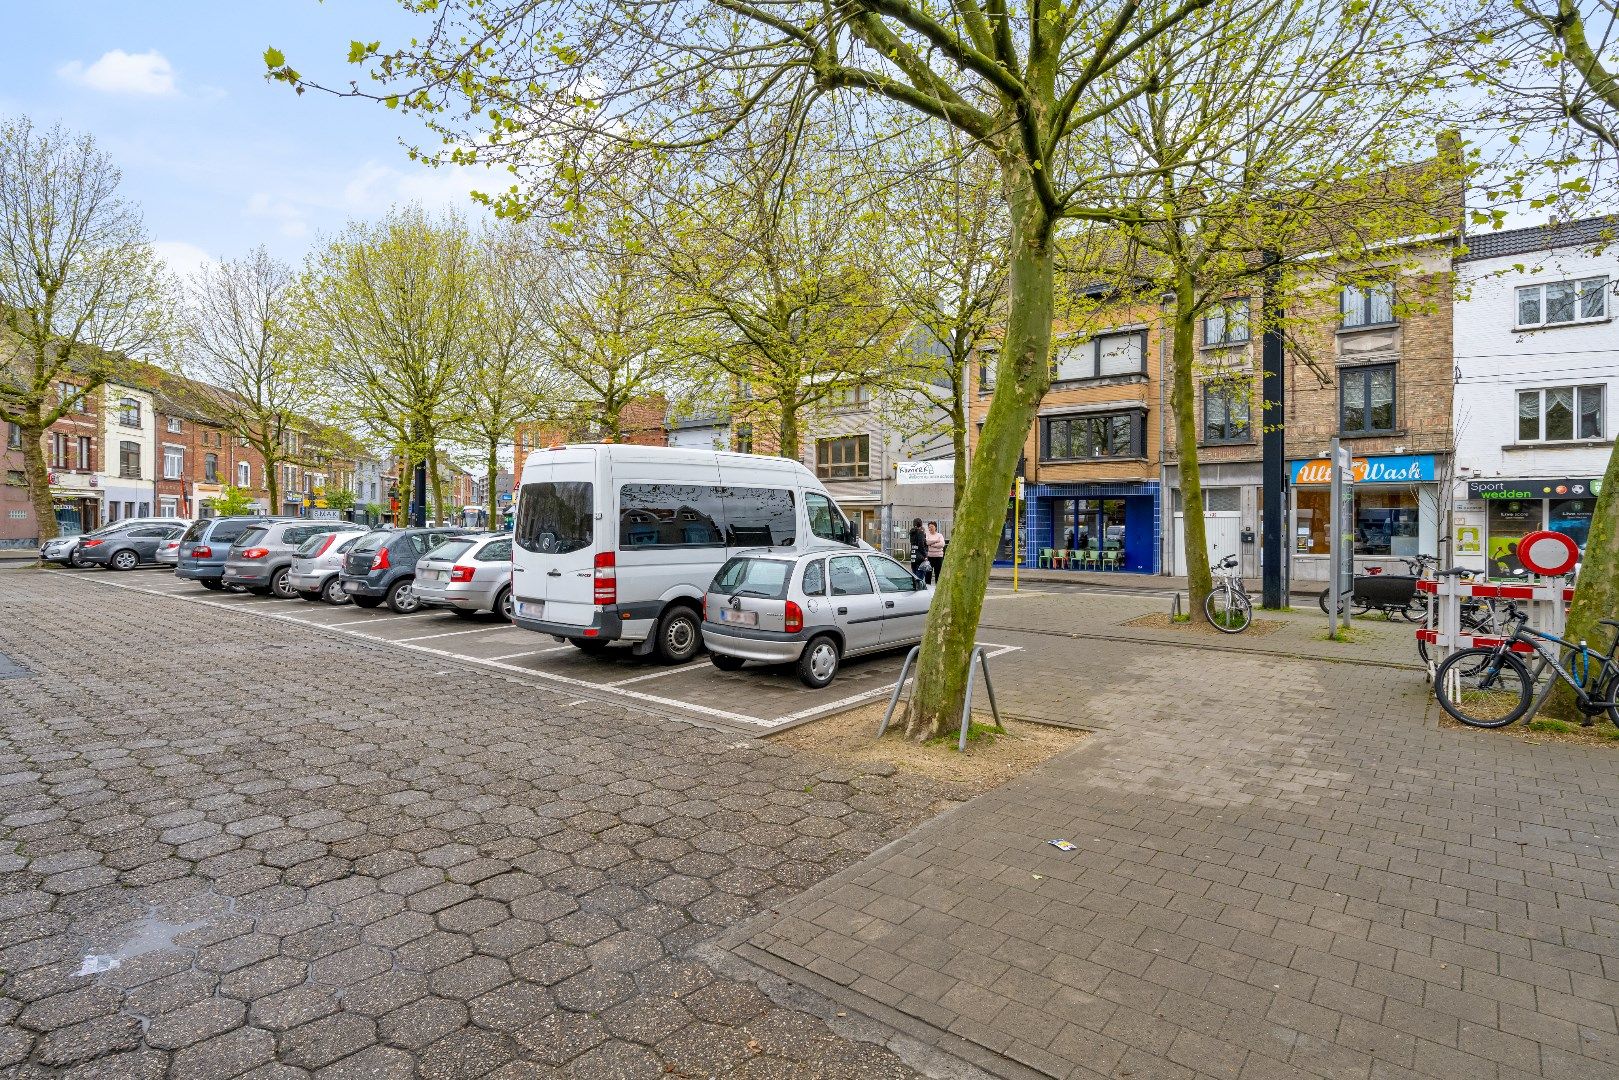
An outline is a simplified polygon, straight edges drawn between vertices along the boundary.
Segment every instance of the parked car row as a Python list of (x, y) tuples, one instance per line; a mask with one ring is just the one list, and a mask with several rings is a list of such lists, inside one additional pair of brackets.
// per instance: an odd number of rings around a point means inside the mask
[(263, 516), (126, 522), (72, 542), (46, 544), (41, 556), (68, 565), (105, 565), (121, 570), (172, 559), (176, 576), (211, 590), (243, 590), (266, 596), (411, 613), (432, 606), (467, 617), (486, 611), (595, 655), (618, 647), (670, 663), (685, 663), (706, 647), (716, 669), (735, 672), (751, 661), (795, 668), (802, 683), (818, 689), (832, 682), (845, 658), (914, 645), (922, 636), (933, 592), (903, 565), (865, 545), (819, 481), (802, 464), (788, 459), (657, 447), (594, 444), (530, 453), (524, 468), (513, 533), (490, 533), (455, 527), (369, 529), (349, 522)]

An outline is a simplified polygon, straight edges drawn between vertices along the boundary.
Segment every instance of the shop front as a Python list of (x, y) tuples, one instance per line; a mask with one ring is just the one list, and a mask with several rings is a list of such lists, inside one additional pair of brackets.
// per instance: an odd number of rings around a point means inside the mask
[[(1156, 483), (1078, 483), (1074, 484), (1031, 484), (1026, 487), (1022, 543), (1025, 565), (1034, 568), (1116, 571), (1150, 574), (1159, 572), (1160, 486)], [(1011, 506), (997, 554), (998, 562), (1010, 562), (1012, 549)]]
[(1508, 578), (1524, 568), (1517, 555), (1518, 544), (1526, 534), (1545, 529), (1568, 535), (1583, 552), (1601, 483), (1600, 478), (1522, 478), (1514, 479), (1469, 480), (1466, 485), (1467, 502), (1457, 506), (1455, 543), (1458, 564), (1473, 570), (1485, 570), (1491, 578)]
[[(1354, 494), (1353, 521), (1346, 524), (1352, 533), (1356, 568), (1385, 567), (1392, 572), (1406, 572), (1399, 560), (1420, 554), (1437, 555), (1441, 524), (1440, 462), (1435, 455), (1394, 455), (1353, 458)], [(1325, 458), (1290, 462), (1290, 534), (1293, 538), (1292, 580), (1296, 582), (1326, 582), (1330, 549), (1331, 469)]]

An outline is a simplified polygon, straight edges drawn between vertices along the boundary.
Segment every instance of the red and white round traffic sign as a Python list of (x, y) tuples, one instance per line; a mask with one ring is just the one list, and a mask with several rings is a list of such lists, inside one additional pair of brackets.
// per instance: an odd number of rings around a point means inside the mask
[(1537, 531), (1524, 536), (1518, 545), (1517, 557), (1524, 567), (1533, 573), (1543, 576), (1560, 576), (1569, 573), (1579, 561), (1579, 550), (1577, 544), (1569, 537), (1562, 533), (1551, 531)]

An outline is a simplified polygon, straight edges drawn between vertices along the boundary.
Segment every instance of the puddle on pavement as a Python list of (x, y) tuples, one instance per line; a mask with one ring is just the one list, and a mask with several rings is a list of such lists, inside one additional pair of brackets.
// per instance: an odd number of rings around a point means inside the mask
[(207, 921), (170, 922), (149, 914), (137, 922), (124, 942), (110, 952), (86, 955), (77, 976), (97, 974), (115, 969), (125, 961), (154, 952), (178, 948), (174, 941), (183, 933), (206, 926)]

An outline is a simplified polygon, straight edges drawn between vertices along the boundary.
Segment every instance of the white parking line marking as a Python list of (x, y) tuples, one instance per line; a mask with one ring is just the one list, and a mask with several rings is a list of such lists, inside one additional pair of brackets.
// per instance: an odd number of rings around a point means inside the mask
[(503, 661), (526, 656), (548, 654), (571, 648), (565, 645), (536, 650), (531, 650), (487, 658), (486, 659), (497, 661)]
[(482, 633), (492, 631), (513, 629), (508, 625), (493, 625), (489, 626), (458, 631), (454, 631), (414, 636), (400, 639), (392, 639), (397, 642), (405, 642), (477, 633)]
[(663, 677), (679, 674), (693, 670), (700, 670), (688, 662), (679, 666), (605, 684), (610, 687), (617, 687)]

